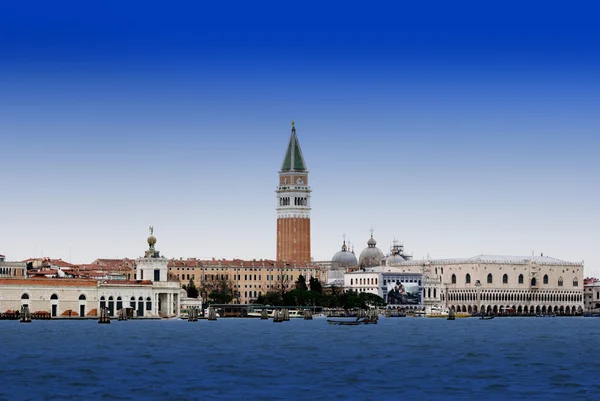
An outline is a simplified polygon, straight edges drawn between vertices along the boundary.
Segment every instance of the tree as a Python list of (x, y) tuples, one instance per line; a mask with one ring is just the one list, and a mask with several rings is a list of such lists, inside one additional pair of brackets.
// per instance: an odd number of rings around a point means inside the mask
[(200, 284), (200, 294), (205, 303), (209, 299), (216, 303), (224, 304), (229, 303), (235, 298), (240, 296), (236, 290), (232, 281), (216, 274), (215, 278), (207, 280), (203, 280)]
[(194, 281), (191, 279), (190, 278), (189, 284), (185, 288), (187, 292), (187, 297), (192, 298), (196, 298), (199, 296), (199, 292), (197, 287), (195, 285)]
[(317, 278), (311, 277), (309, 281), (310, 290), (321, 294), (322, 292), (322, 286), (320, 282)]
[(360, 308), (367, 309), (378, 306), (382, 307), (386, 305), (382, 297), (372, 293), (363, 292), (359, 294)]
[(345, 292), (340, 295), (339, 301), (341, 306), (345, 309), (349, 309), (356, 308), (361, 306), (361, 302), (357, 292), (350, 290), (346, 292)]
[(305, 291), (309, 290), (306, 284), (306, 280), (304, 276), (299, 274), (298, 279), (295, 283), (295, 286), (296, 290)]
[(276, 306), (283, 305), (283, 300), (281, 294), (278, 292), (268, 292), (265, 294), (260, 294), (257, 299), (256, 303), (266, 305), (271, 305)]
[(284, 271), (285, 270), (281, 269), (281, 274), (276, 276), (278, 277), (277, 278), (274, 285), (274, 289), (279, 292), (282, 298), (288, 290), (290, 282), (289, 276), (287, 275), (283, 275)]

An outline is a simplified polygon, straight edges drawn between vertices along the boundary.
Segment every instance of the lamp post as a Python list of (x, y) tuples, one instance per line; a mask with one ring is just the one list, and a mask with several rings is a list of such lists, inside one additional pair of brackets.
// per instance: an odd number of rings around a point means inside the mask
[(480, 312), (480, 308), (481, 294), (480, 288), (482, 284), (481, 284), (480, 280), (476, 280), (475, 285), (477, 288), (477, 312), (478, 314)]

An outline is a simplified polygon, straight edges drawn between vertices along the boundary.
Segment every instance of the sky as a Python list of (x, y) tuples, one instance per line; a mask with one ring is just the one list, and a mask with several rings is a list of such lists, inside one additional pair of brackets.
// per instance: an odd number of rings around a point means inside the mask
[(0, 251), (9, 261), (44, 256), (85, 264), (97, 258), (142, 257), (149, 226), (154, 226), (158, 249), (167, 257), (275, 259), (276, 217), (275, 187), (294, 120), (312, 186), (312, 253), (315, 260), (328, 260), (340, 249), (344, 233), (360, 254), (373, 229), (379, 247), (386, 253), (396, 238), (416, 258), (461, 258), (480, 254), (513, 255), (540, 254), (585, 264), (585, 274), (599, 276), (600, 172), (600, 32), (593, 3), (461, 2), (362, 3), (344, 2), (263, 3), (209, 2), (106, 2), (99, 4), (76, 2), (4, 2), (0, 7)]

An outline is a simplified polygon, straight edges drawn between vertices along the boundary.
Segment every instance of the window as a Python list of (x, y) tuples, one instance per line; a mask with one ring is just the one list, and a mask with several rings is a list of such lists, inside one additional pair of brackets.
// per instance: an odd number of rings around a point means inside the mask
[(27, 300), (29, 299), (29, 295), (25, 293), (26, 294), (22, 294), (21, 299), (23, 300)]
[(508, 284), (508, 275), (506, 274), (504, 274), (502, 280), (503, 284)]
[(466, 284), (470, 284), (471, 282), (471, 277), (469, 273), (467, 273), (465, 278), (465, 282)]
[(531, 286), (536, 286), (537, 282), (535, 277), (534, 276), (531, 280)]
[(558, 280), (558, 286), (561, 287), (563, 286), (563, 279), (561, 276)]
[(160, 281), (160, 271), (159, 269), (155, 269), (154, 272), (154, 281)]
[(519, 284), (523, 284), (524, 283), (524, 279), (522, 274), (520, 274), (518, 278), (518, 282)]
[(548, 275), (544, 275), (543, 280), (543, 284), (548, 284)]
[(491, 273), (490, 272), (487, 276), (487, 283), (489, 284), (493, 283), (493, 278)]
[(578, 286), (578, 280), (579, 279), (575, 278), (573, 280), (573, 286), (576, 287)]
[(83, 294), (81, 294), (78, 299), (81, 300), (86, 300), (86, 296)]
[(53, 300), (58, 300), (58, 296), (57, 294), (53, 294), (50, 299)]
[(452, 284), (456, 284), (456, 275), (454, 274), (452, 274), (451, 279)]

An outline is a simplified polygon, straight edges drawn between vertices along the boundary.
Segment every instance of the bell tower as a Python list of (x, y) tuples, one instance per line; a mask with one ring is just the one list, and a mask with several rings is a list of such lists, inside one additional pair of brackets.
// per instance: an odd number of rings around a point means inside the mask
[(282, 166), (279, 172), (279, 185), (276, 190), (277, 198), (277, 261), (284, 261), (290, 263), (303, 264), (311, 261), (310, 215), (311, 208), (310, 197), (311, 191), (308, 180), (308, 173), (296, 133), (293, 121), (289, 142)]

